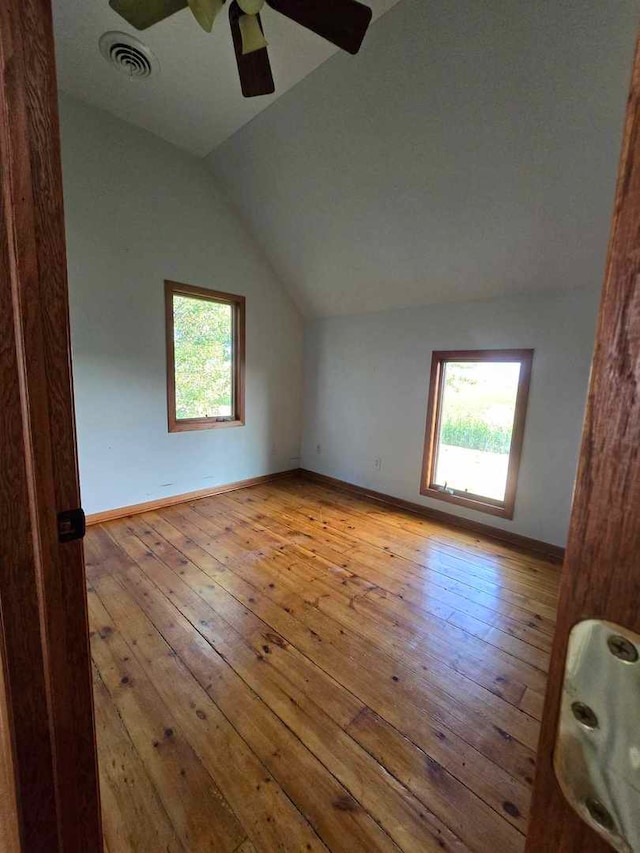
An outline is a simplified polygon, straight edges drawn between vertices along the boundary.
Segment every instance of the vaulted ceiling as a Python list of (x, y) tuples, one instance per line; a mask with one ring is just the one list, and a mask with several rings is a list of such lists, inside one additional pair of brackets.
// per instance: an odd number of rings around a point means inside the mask
[(451, 2), (403, 0), (371, 28), (366, 49), (354, 64), (337, 54), (213, 153), (207, 162), (251, 228), (277, 272), (308, 315), (332, 315), (546, 289), (600, 286), (602, 279), (623, 121), (640, 6), (636, 0), (460, 0)]
[(602, 278), (622, 128), (640, 0), (369, 0), (377, 15), (359, 55), (349, 57), (273, 12), (263, 15), (278, 89), (276, 96), (250, 100), (241, 98), (226, 18), (207, 37), (185, 11), (141, 34), (160, 61), (161, 72), (147, 81), (130, 81), (110, 68), (98, 53), (97, 40), (106, 29), (132, 30), (101, 0), (54, 0), (60, 87), (203, 158), (217, 178), (285, 286), (307, 316), (324, 316), (556, 288), (598, 287)]

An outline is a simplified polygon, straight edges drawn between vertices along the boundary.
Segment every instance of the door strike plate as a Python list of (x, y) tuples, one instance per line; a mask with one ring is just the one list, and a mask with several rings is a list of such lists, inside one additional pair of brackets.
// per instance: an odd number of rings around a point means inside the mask
[(564, 795), (577, 813), (616, 850), (622, 853), (640, 853), (640, 636), (618, 625), (600, 620), (586, 620), (576, 624), (570, 633), (554, 759), (555, 772)]

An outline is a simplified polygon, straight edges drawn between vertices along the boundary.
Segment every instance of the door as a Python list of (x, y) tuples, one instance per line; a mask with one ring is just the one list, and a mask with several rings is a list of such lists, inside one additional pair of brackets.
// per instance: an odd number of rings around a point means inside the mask
[(563, 797), (552, 764), (570, 629), (584, 619), (602, 619), (640, 634), (640, 52), (637, 47), (628, 105), (606, 274), (600, 310), (585, 423), (565, 561), (562, 577), (559, 611), (543, 720), (527, 849), (531, 853), (562, 853), (566, 851), (598, 853), (612, 849), (576, 813)]
[(0, 801), (3, 805), (3, 844), (26, 851), (97, 851), (101, 849), (100, 821), (82, 541), (73, 537), (79, 532), (80, 518), (61, 515), (80, 507), (70, 365), (67, 282), (52, 21), (49, 0), (0, 0), (0, 449), (0, 659), (1, 671)]

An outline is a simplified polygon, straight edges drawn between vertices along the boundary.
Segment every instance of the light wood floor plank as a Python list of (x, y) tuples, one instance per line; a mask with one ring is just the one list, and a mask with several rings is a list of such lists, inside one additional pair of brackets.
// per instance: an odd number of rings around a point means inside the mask
[(306, 481), (283, 480), (90, 528), (86, 541), (97, 723), (106, 849), (267, 853), (284, 850), (522, 852), (557, 595), (558, 569), (544, 559), (358, 496)]
[[(113, 574), (94, 580), (95, 589), (117, 628), (134, 652), (137, 661), (156, 688), (163, 702), (172, 709), (185, 736), (238, 817), (250, 839), (260, 850), (322, 850), (326, 849), (310, 825), (285, 794), (267, 769), (247, 746), (163, 637), (155, 629), (143, 612)], [(116, 574), (120, 571), (126, 556), (102, 540), (102, 560), (110, 561)], [(91, 541), (95, 545), (98, 535), (94, 534)]]
[[(470, 555), (478, 555), (476, 566), (483, 565), (483, 561), (487, 561), (511, 572), (517, 572), (520, 577), (534, 578), (541, 584), (541, 588), (547, 588), (554, 591), (557, 584), (558, 566), (539, 556), (459, 528), (448, 528), (440, 523), (429, 519), (347, 493), (316, 485), (313, 492), (318, 495), (319, 500), (376, 518), (380, 521), (431, 539), (469, 561)], [(291, 488), (306, 488), (307, 484), (290, 483)]]
[[(416, 554), (431, 555), (434, 562), (449, 568), (453, 572), (464, 567), (466, 579), (480, 588), (491, 589), (494, 578), (500, 581), (501, 592), (508, 590), (535, 593), (536, 597), (553, 604), (554, 584), (549, 575), (536, 576), (522, 563), (503, 559), (497, 555), (489, 553), (489, 547), (479, 550), (477, 545), (466, 544), (461, 548), (462, 542), (450, 536), (443, 540), (441, 526), (437, 525), (439, 536), (417, 532), (392, 523), (387, 509), (379, 509), (376, 514), (360, 511), (363, 500), (351, 498), (343, 493), (332, 492), (332, 498), (313, 495), (305, 497), (304, 507), (315, 520), (373, 546), (391, 550), (396, 544), (398, 552), (409, 550)], [(266, 492), (264, 487), (260, 487), (267, 503), (287, 503), (292, 511), (300, 511), (299, 490), (306, 489), (306, 484), (297, 485), (292, 482), (284, 485), (277, 496)], [(433, 522), (426, 522), (420, 527), (433, 526)]]
[[(324, 537), (331, 536), (335, 545), (334, 552), (348, 559), (354, 558), (379, 568), (393, 564), (393, 570), (422, 586), (427, 582), (436, 591), (449, 592), (487, 609), (487, 613), (500, 614), (528, 625), (532, 622), (535, 629), (548, 635), (547, 640), (553, 632), (553, 618), (555, 603), (539, 603), (532, 597), (531, 590), (526, 590), (527, 595), (510, 589), (500, 579), (490, 580), (497, 572), (486, 570), (484, 578), (477, 579), (469, 572), (466, 564), (446, 558), (441, 549), (434, 550), (433, 555), (421, 561), (416, 559), (404, 547), (386, 544), (391, 540), (385, 536), (381, 542), (368, 541), (372, 538), (367, 524), (361, 532), (366, 544), (359, 538), (344, 535), (356, 527), (345, 520), (337, 523), (323, 520), (303, 510), (299, 501), (270, 499), (251, 498), (236, 493), (228, 499), (244, 507), (245, 515), (249, 506), (252, 512), (267, 518), (274, 514), (292, 528), (308, 532), (312, 538), (322, 542)], [(206, 513), (213, 505), (207, 500), (198, 503), (200, 511)], [(219, 511), (213, 508), (214, 517), (219, 518)], [(325, 550), (324, 556), (332, 557)]]
[[(402, 677), (402, 667), (379, 652), (373, 652), (356, 636), (327, 620), (324, 626), (315, 625), (317, 613), (310, 613), (301, 598), (299, 606), (289, 605), (278, 587), (287, 584), (284, 574), (266, 584), (270, 595), (260, 592), (260, 574), (267, 570), (265, 557), (233, 559), (228, 556), (229, 540), (223, 545), (220, 538), (212, 540), (202, 536), (202, 531), (173, 508), (162, 513), (165, 518), (171, 518), (187, 534), (185, 547), (196, 563), (200, 558), (192, 552), (196, 540), (198, 549), (226, 560), (215, 578), (249, 609), (270, 625), (277, 634), (300, 650), (335, 679), (436, 758), (444, 750), (448, 756), (442, 760), (464, 781), (471, 777), (470, 787), (480, 789), (495, 808), (502, 811), (505, 802), (510, 802), (506, 818), (522, 829), (528, 808), (530, 776), (524, 775), (524, 784), (480, 754), (451, 728), (453, 724), (471, 739), (482, 741), (475, 730), (466, 728), (450, 715), (446, 706), (436, 720), (426, 712), (433, 704), (430, 691), (412, 689), (410, 674)], [(508, 733), (491, 723), (486, 724), (485, 732), (490, 738), (497, 754), (494, 758), (521, 757), (519, 773), (530, 774), (533, 764), (532, 754)], [(472, 715), (474, 727), (478, 725), (478, 713)], [(207, 565), (207, 572), (216, 573), (215, 566)], [(254, 564), (256, 559), (261, 560), (259, 569)], [(511, 796), (504, 797), (507, 789)]]
[[(457, 553), (428, 538), (384, 524), (364, 516), (358, 524), (350, 513), (336, 508), (327, 501), (322, 503), (311, 500), (307, 504), (312, 514), (307, 516), (309, 520), (333, 530), (344, 533), (371, 546), (393, 553), (426, 568), (436, 571), (477, 590), (511, 603), (533, 613), (541, 612), (553, 619), (555, 614), (555, 594), (514, 576), (515, 572), (496, 566), (495, 561), (480, 558), (462, 557)], [(288, 514), (300, 514), (300, 503), (296, 494), (288, 495), (286, 485), (276, 497), (270, 497), (266, 500), (279, 506), (286, 505)]]
[[(301, 588), (308, 588), (318, 581), (322, 584), (330, 583), (339, 594), (348, 599), (350, 608), (369, 611), (370, 620), (358, 620), (361, 625), (386, 621), (394, 629), (404, 622), (412, 634), (426, 634), (431, 644), (436, 645), (440, 662), (448, 660), (449, 664), (505, 698), (512, 687), (516, 706), (526, 686), (536, 690), (544, 689), (545, 677), (537, 669), (516, 663), (509, 654), (504, 655), (495, 649), (487, 648), (487, 644), (454, 629), (442, 619), (451, 615), (451, 609), (446, 607), (436, 619), (423, 608), (415, 615), (403, 596), (385, 595), (389, 591), (380, 590), (371, 578), (362, 576), (339, 564), (312, 553), (300, 546), (283, 540), (286, 544), (279, 551), (293, 556), (292, 567), (302, 571), (307, 570), (314, 578), (308, 577)], [(260, 526), (253, 529), (260, 531)]]
[[(189, 584), (226, 622), (223, 630), (217, 622), (217, 630), (212, 637), (211, 620), (193, 615), (192, 622), (241, 673), (298, 735), (312, 743), (317, 736), (317, 720), (320, 704), (339, 708), (338, 719), (350, 719), (346, 730), (372, 755), (371, 738), (352, 721), (361, 719), (365, 712), (385, 727), (386, 738), (382, 751), (404, 752), (404, 761), (412, 763), (414, 771), (401, 780), (416, 793), (427, 808), (434, 807), (463, 839), (479, 850), (494, 851), (496, 842), (500, 842), (504, 849), (519, 850), (523, 845), (523, 838), (467, 788), (458, 782), (440, 765), (365, 708), (361, 708), (353, 696), (342, 691), (341, 702), (330, 696), (340, 687), (305, 658), (296, 653), (292, 665), (280, 667), (281, 660), (294, 649), (269, 630), (269, 626), (254, 617), (232, 597), (209, 583), (209, 577), (191, 562), (186, 568), (178, 550), (171, 550), (156, 537), (160, 528), (167, 534), (167, 525), (157, 518), (150, 519), (156, 530), (151, 531), (143, 521), (133, 519), (131, 526), (149, 546)], [(257, 679), (248, 674), (237, 651), (229, 650), (229, 635), (232, 631), (239, 634), (263, 663), (256, 669)], [(274, 680), (273, 673), (264, 674), (272, 666), (287, 677), (277, 679), (282, 696), (281, 702), (273, 703), (265, 686)], [(352, 754), (350, 762), (356, 765), (351, 746), (345, 749), (342, 735), (329, 734), (330, 742), (339, 749), (339, 766)], [(429, 786), (411, 786), (417, 777), (416, 767), (430, 767)], [(376, 814), (380, 813), (376, 802), (370, 802), (365, 785), (363, 804)], [(366, 784), (367, 772), (361, 767), (357, 776), (359, 787)], [(370, 787), (380, 787), (380, 780), (373, 778)], [(393, 762), (382, 760), (381, 762), (388, 771)], [(337, 774), (344, 771), (328, 761)], [(390, 792), (380, 791), (385, 802)], [(296, 678), (296, 671), (304, 673), (303, 679)], [(290, 701), (297, 713), (292, 718)], [(310, 706), (307, 700), (312, 697), (316, 705)], [(406, 757), (411, 750), (414, 754), (412, 761)], [(302, 709), (307, 713), (300, 718)]]
[[(446, 839), (448, 850), (461, 849), (452, 833), (436, 819), (430, 817), (410, 793), (381, 770), (380, 765), (365, 752), (314, 703), (303, 703), (299, 694), (282, 680), (265, 678), (261, 660), (228, 623), (221, 624), (213, 608), (163, 561), (150, 557), (142, 540), (131, 533), (141, 527), (134, 520), (129, 524), (110, 525), (110, 530), (148, 578), (141, 602), (146, 608), (154, 595), (156, 606), (154, 620), (162, 632), (171, 631), (171, 645), (200, 680), (210, 680), (208, 690), (220, 708), (240, 721), (245, 739), (265, 761), (272, 761), (274, 749), (281, 766), (271, 770), (290, 795), (294, 796), (296, 779), (307, 778), (311, 795), (300, 806), (307, 814), (314, 809), (318, 817), (318, 833), (334, 847), (338, 839), (349, 839), (349, 849), (375, 850), (392, 848), (367, 813), (371, 813), (391, 838), (404, 847), (431, 850), (441, 849), (440, 839)], [(326, 774), (301, 742), (291, 738), (291, 732), (304, 737), (319, 760), (344, 788), (333, 785), (329, 796), (323, 801), (321, 793)], [(185, 616), (177, 637), (175, 612), (155, 595), (153, 585)], [(340, 819), (330, 838), (319, 824), (332, 814)], [(196, 655), (192, 627), (204, 637)], [(221, 660), (216, 667), (205, 640), (214, 647)], [(164, 629), (168, 618), (173, 624)]]
[(246, 835), (234, 814), (189, 744), (171, 710), (164, 704), (158, 692), (136, 660), (134, 652), (116, 628), (110, 615), (94, 591), (89, 591), (90, 625), (92, 629), (91, 646), (92, 657), (101, 679), (162, 801), (163, 806), (186, 850), (233, 851)]
[(100, 747), (100, 788), (103, 811), (103, 826), (106, 845), (112, 850), (161, 850), (170, 853), (186, 853), (159, 798), (157, 790), (145, 771), (143, 763), (109, 694), (94, 666), (93, 675), (97, 736)]
[[(255, 529), (265, 528), (300, 550), (305, 557), (320, 556), (335, 566), (339, 566), (354, 576), (373, 583), (381, 593), (391, 592), (403, 605), (412, 604), (422, 612), (451, 621), (456, 624), (468, 617), (480, 621), (484, 616), (486, 628), (495, 626), (497, 615), (494, 610), (480, 607), (472, 608), (471, 614), (464, 613), (470, 604), (451, 590), (453, 585), (449, 582), (444, 587), (442, 578), (429, 578), (429, 582), (402, 575), (403, 565), (391, 554), (382, 551), (359, 560), (354, 547), (340, 551), (340, 542), (324, 531), (314, 537), (301, 531), (301, 527), (287, 526), (274, 516), (250, 508), (247, 503), (225, 502), (225, 514), (251, 519)], [(513, 626), (505, 620), (502, 631), (498, 627), (492, 634), (492, 644), (546, 671), (548, 660), (547, 654), (512, 636)], [(539, 637), (538, 621), (534, 619), (535, 640), (546, 648), (550, 646), (550, 637), (545, 634)], [(531, 628), (523, 627), (523, 634), (532, 632)], [(526, 621), (531, 622), (531, 614), (526, 614)], [(477, 625), (470, 633), (477, 634)]]
[[(275, 602), (304, 613), (303, 621), (338, 648), (357, 658), (357, 665), (366, 668), (376, 667), (378, 671), (394, 681), (398, 696), (407, 699), (418, 694), (423, 708), (428, 708), (432, 718), (450, 726), (456, 733), (485, 753), (490, 752), (494, 759), (516, 777), (529, 777), (531, 767), (531, 749), (535, 748), (538, 727), (520, 712), (515, 712), (508, 703), (495, 701), (489, 692), (471, 710), (468, 701), (461, 701), (461, 694), (475, 693), (473, 686), (462, 679), (450, 679), (446, 685), (436, 672), (415, 673), (403, 659), (403, 654), (392, 649), (383, 631), (379, 631), (379, 640), (366, 642), (354, 631), (340, 628), (340, 624), (304, 598), (304, 584), (290, 578), (290, 561), (277, 547), (272, 554), (264, 555), (265, 549), (254, 551), (254, 560), (249, 559), (250, 551), (245, 550), (256, 543), (249, 528), (241, 533), (227, 532), (214, 539), (215, 533), (207, 519), (197, 517), (196, 524), (201, 530), (198, 541), (205, 549), (225, 558), (229, 566), (246, 580), (253, 583)], [(186, 517), (191, 511), (180, 508), (171, 515), (182, 514), (183, 525), (189, 524), (192, 538), (199, 537)], [(192, 518), (199, 514), (191, 513)]]

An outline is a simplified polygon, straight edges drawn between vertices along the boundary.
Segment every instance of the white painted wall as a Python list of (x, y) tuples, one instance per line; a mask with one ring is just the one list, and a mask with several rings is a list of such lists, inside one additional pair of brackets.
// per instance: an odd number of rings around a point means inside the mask
[[(596, 289), (568, 291), (321, 319), (308, 323), (305, 339), (305, 405), (302, 461), (304, 467), (366, 487), (558, 545), (565, 543), (589, 375), (599, 294)], [(419, 496), (431, 352), (435, 349), (535, 348), (533, 371), (514, 519), (509, 521)], [(373, 469), (376, 456), (382, 459), (381, 471)]]
[[(201, 163), (151, 135), (67, 97), (60, 98), (72, 340), (81, 484), (84, 510), (90, 513), (225, 483), (297, 466), (300, 443), (303, 333), (301, 317), (260, 252), (220, 194), (213, 178)], [(168, 434), (166, 420), (165, 340), (163, 279), (167, 278), (247, 296), (247, 356), (246, 427)]]
[(640, 9), (639, 0), (402, 0), (372, 26), (357, 57), (339, 52), (213, 152), (207, 161), (306, 314), (329, 316), (552, 289), (600, 286), (605, 256), (624, 113)]

